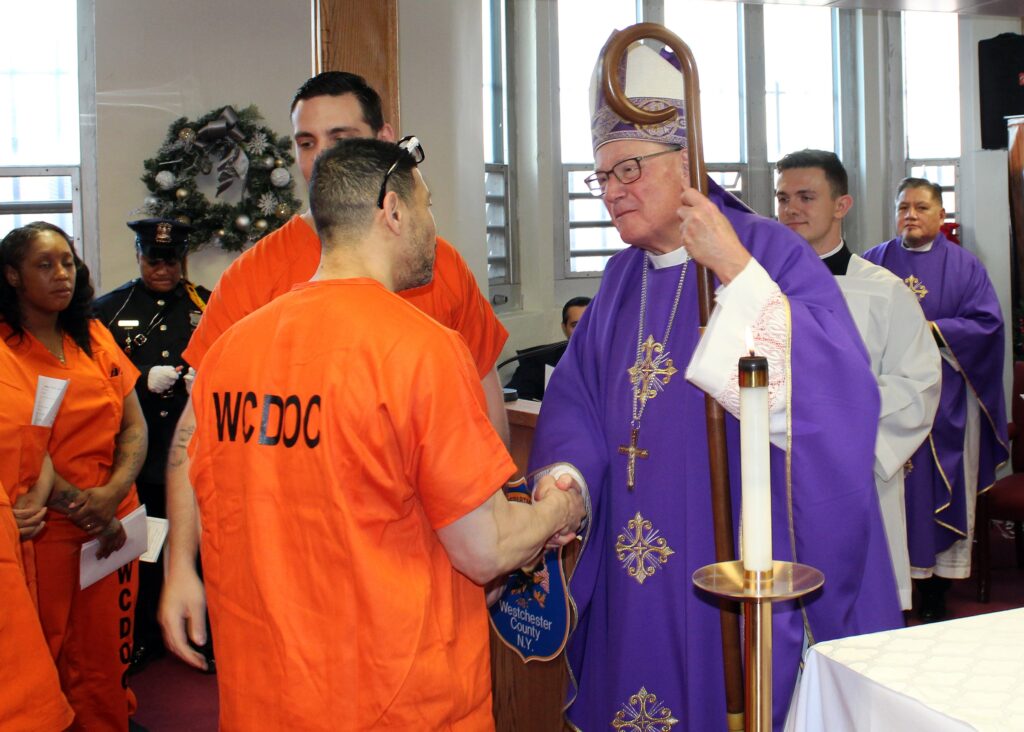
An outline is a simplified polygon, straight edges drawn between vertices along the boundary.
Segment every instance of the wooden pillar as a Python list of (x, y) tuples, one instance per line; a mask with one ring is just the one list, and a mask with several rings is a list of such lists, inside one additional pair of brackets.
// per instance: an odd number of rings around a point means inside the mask
[(399, 116), (398, 45), (398, 21), (397, 0), (314, 0), (314, 35), (317, 47), (314, 57), (315, 72), (328, 71), (348, 71), (361, 75), (381, 95), (385, 122), (390, 122), (398, 134), (401, 129)]

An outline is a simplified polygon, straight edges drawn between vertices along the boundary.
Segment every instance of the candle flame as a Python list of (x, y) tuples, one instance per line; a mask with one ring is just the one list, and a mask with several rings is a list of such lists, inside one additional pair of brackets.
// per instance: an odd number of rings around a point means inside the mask
[(754, 340), (751, 328), (748, 325), (745, 330), (745, 340), (747, 349), (751, 357), (755, 356)]

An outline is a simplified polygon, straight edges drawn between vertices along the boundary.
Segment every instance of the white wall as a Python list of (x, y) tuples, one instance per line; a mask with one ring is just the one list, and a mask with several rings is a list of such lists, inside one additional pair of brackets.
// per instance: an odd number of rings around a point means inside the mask
[(480, 2), (424, 2), (420, 0), (399, 0), (399, 54), (401, 135), (415, 134), (423, 141), (426, 157), (422, 170), (432, 194), (433, 210), (439, 234), (457, 247), (476, 276), (483, 292), (487, 293), (482, 115), (482, 12)]
[[(1011, 236), (1008, 197), (1008, 160), (1006, 150), (984, 150), (981, 145), (980, 106), (978, 91), (978, 42), (1007, 32), (1022, 33), (1022, 19), (961, 16), (959, 23), (960, 45), (960, 77), (962, 146), (960, 168), (960, 200), (956, 203), (961, 212), (962, 232), (961, 240), (966, 247), (980, 258), (986, 268), (998, 295), (1006, 327), (1006, 353), (1004, 371), (1004, 388), (1007, 404), (1007, 416), (1012, 392), (1012, 306), (1010, 290), (1011, 268), (1010, 261)], [(941, 101), (941, 89), (937, 87), (937, 102)]]
[[(136, 217), (147, 191), (141, 180), (144, 159), (154, 156), (164, 139), (169, 125), (180, 116), (196, 119), (228, 103), (239, 108), (255, 103), (268, 126), (278, 134), (290, 136), (289, 104), (294, 91), (311, 73), (311, 39), (309, 3), (296, 0), (238, 0), (157, 2), (153, 0), (101, 0), (96, 3), (97, 170), (99, 193), (100, 272), (94, 273), (98, 292), (105, 292), (138, 275), (133, 246), (134, 237), (124, 223)], [(234, 255), (218, 250), (198, 252), (190, 257), (190, 277), (195, 281), (211, 288)]]

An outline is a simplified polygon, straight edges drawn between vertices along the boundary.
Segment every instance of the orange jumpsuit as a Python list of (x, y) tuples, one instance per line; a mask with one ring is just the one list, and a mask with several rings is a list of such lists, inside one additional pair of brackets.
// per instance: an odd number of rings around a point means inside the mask
[(19, 537), (6, 490), (0, 485), (0, 595), (3, 599), (0, 614), (0, 730), (7, 732), (57, 732), (71, 725), (73, 714), (62, 693), (53, 660), (47, 651), (35, 606), (28, 592), (22, 566)]
[[(320, 243), (316, 233), (300, 216), (294, 216), (288, 223), (264, 238), (234, 261), (221, 277), (209, 301), (203, 317), (183, 355), (184, 359), (198, 369), (205, 354), (221, 333), (244, 316), (290, 290), (293, 285), (307, 281), (314, 275), (320, 260)], [(480, 379), (490, 372), (509, 335), (481, 294), (472, 274), (455, 248), (438, 236), (433, 281), (421, 287), (397, 293), (443, 325), (459, 332), (472, 354)]]
[(487, 616), (482, 590), (454, 569), (435, 532), (483, 504), (516, 469), (489, 421), (476, 371), (463, 340), (369, 278), (304, 283), (229, 329), (209, 351), (192, 393), (198, 428), (190, 446), (191, 474), (203, 519), (202, 556), (211, 620), (216, 641), (222, 730), (282, 729), (325, 730), (492, 730)]
[[(120, 430), (125, 398), (132, 390), (139, 372), (115, 344), (109, 332), (96, 320), (90, 322), (91, 358), (65, 334), (64, 343), (66, 364), (62, 364), (28, 332), (20, 342), (5, 323), (0, 323), (0, 383), (5, 391), (0, 417), (6, 431), (16, 428), (24, 439), (13, 445), (0, 443), (0, 476), (18, 475), (12, 494), (16, 494), (36, 480), (41, 462), (37, 429), (30, 426), (38, 374), (70, 381), (46, 445), (57, 472), (81, 490), (105, 484), (112, 472), (116, 438)], [(137, 560), (84, 590), (78, 588), (80, 546), (91, 537), (62, 515), (50, 510), (45, 530), (34, 540), (39, 614), (45, 638), (56, 664), (62, 688), (76, 714), (73, 729), (126, 730), (135, 706), (135, 697), (128, 688), (125, 675), (130, 657)], [(116, 511), (121, 518), (139, 505), (133, 486)]]

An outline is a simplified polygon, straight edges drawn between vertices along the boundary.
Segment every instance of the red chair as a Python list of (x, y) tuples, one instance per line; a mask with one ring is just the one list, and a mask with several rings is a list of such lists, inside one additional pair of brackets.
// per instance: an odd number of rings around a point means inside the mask
[(976, 520), (976, 566), (978, 582), (977, 597), (979, 602), (989, 603), (991, 582), (990, 549), (990, 521), (1014, 521), (1016, 555), (1018, 568), (1024, 568), (1024, 494), (1024, 396), (1024, 362), (1014, 362), (1011, 420), (1009, 429), (1011, 464), (1013, 473), (996, 481), (990, 490), (978, 497)]

